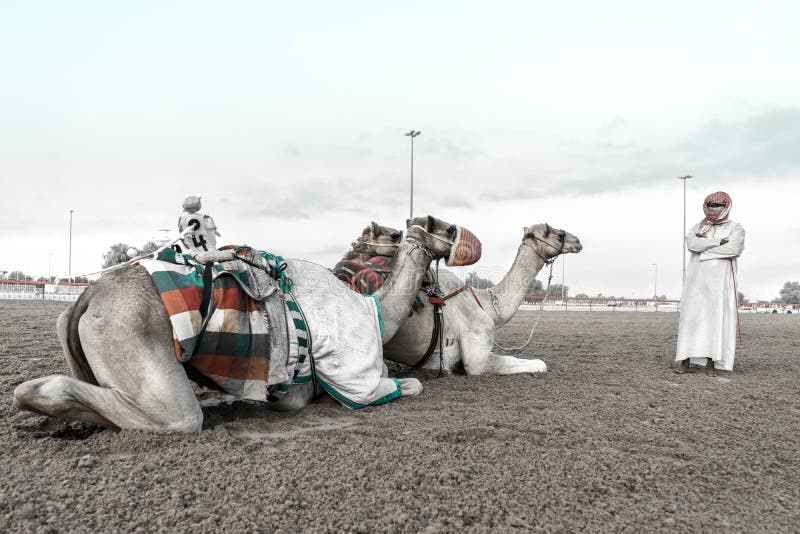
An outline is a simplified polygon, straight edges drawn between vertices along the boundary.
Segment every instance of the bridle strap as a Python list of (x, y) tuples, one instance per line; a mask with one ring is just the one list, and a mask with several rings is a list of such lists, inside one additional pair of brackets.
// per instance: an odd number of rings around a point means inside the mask
[(450, 245), (452, 246), (455, 243), (439, 236), (426, 230), (426, 229), (419, 225), (413, 225), (408, 228), (408, 229), (412, 228), (416, 228), (433, 238), (440, 241)]
[(564, 245), (564, 241), (561, 242), (561, 246), (557, 247), (546, 241), (534, 235), (531, 236), (532, 238), (552, 248), (557, 251), (556, 255), (549, 259), (545, 258), (539, 251), (536, 247), (524, 241), (521, 244), (531, 247), (534, 251), (545, 263), (549, 265), (553, 263), (558, 255), (563, 254)]

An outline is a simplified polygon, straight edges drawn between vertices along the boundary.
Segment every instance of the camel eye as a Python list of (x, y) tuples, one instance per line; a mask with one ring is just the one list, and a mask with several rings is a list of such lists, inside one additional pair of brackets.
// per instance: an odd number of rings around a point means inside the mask
[(448, 237), (451, 239), (455, 239), (457, 234), (457, 229), (455, 225), (451, 225), (448, 229), (447, 231), (448, 233)]
[(402, 235), (400, 232), (393, 232), (390, 236), (390, 238), (394, 241), (398, 241), (401, 239)]

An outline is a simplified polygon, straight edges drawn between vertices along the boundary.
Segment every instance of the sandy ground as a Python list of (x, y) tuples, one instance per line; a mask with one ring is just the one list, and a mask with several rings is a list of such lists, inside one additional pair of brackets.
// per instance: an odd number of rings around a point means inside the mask
[[(546, 312), (524, 356), (545, 358), (551, 372), (541, 376), (423, 378), (423, 395), (352, 413), (327, 397), (298, 414), (278, 414), (245, 403), (205, 408), (205, 429), (198, 435), (162, 435), (106, 430), (86, 424), (66, 423), (15, 410), (10, 395), (20, 382), (47, 374), (68, 372), (54, 333), (55, 319), (65, 304), (0, 301), (0, 416), (0, 455), (4, 472), (0, 482), (0, 531), (208, 531), (219, 529), (231, 531), (414, 532), (513, 530), (558, 532), (569, 531), (797, 531), (800, 527), (800, 381), (800, 317), (776, 315), (743, 315), (744, 343), (737, 354), (735, 372), (710, 379), (701, 372), (680, 376), (671, 371), (678, 316), (674, 313)], [(537, 313), (523, 312), (501, 332), (500, 342), (515, 343), (524, 338)]]

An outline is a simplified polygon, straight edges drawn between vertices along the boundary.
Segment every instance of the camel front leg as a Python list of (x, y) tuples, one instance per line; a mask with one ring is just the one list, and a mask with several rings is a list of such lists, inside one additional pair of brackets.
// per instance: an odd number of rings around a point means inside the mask
[(31, 411), (47, 416), (65, 419), (82, 421), (112, 427), (157, 431), (198, 432), (202, 424), (202, 413), (199, 408), (178, 415), (164, 406), (160, 413), (148, 412), (121, 390), (101, 387), (65, 375), (52, 375), (22, 383), (16, 388), (13, 395), (13, 403), (19, 409)]
[(547, 366), (543, 360), (539, 359), (524, 359), (511, 356), (489, 353), (484, 364), (484, 374), (489, 374), (506, 375), (528, 373), (538, 373), (547, 372)]
[(511, 356), (494, 354), (490, 351), (494, 340), (493, 335), (478, 333), (466, 336), (460, 341), (460, 346), (464, 368), (467, 375), (478, 375), (487, 374), (504, 375), (547, 372), (547, 366), (541, 359), (524, 359)]
[(401, 396), (416, 396), (421, 394), (423, 390), (423, 386), (419, 380), (414, 378), (401, 378), (397, 380), (400, 384)]

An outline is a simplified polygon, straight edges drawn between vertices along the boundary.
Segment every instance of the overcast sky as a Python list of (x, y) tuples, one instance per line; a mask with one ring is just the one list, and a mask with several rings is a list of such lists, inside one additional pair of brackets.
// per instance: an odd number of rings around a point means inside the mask
[(118, 240), (136, 246), (175, 229), (183, 197), (198, 194), (220, 228), (223, 243), (243, 243), (332, 266), (369, 221), (402, 228), (408, 213), (409, 128), (423, 131), (415, 146), (415, 215), (430, 214), (472, 229), (484, 243), (484, 256), (476, 269), (497, 281), (513, 260), (524, 226), (545, 221), (580, 237), (585, 251), (566, 257), (564, 277), (572, 292), (633, 297), (652, 295), (657, 265), (657, 292), (680, 296), (683, 210), (680, 174), (693, 174), (687, 193), (689, 227), (701, 218), (704, 195), (722, 189), (733, 197), (732, 219), (742, 223), (748, 233), (740, 267), (740, 289), (750, 298), (774, 298), (786, 280), (799, 280), (800, 120), (799, 5), (795, 2), (639, 2), (370, 1), (310, 2), (137, 2), (5, 0), (0, 6), (0, 270), (20, 269), (38, 275), (67, 273), (69, 209), (74, 209), (72, 274), (98, 270), (103, 251)]

